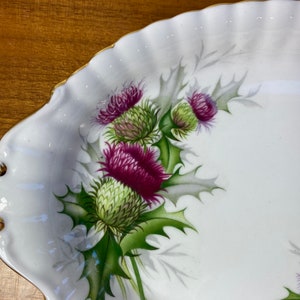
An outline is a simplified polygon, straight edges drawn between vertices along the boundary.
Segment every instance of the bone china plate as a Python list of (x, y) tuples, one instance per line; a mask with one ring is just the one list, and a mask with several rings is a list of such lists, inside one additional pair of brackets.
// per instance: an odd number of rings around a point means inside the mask
[(127, 35), (110, 48), (97, 54), (87, 65), (54, 90), (50, 102), (32, 116), (22, 122), (4, 136), (0, 144), (1, 175), (0, 180), (0, 215), (5, 225), (0, 234), (0, 256), (7, 264), (34, 283), (48, 299), (161, 299), (252, 300), (300, 299), (300, 138), (300, 3), (295, 1), (267, 1), (222, 5), (180, 15), (172, 19), (155, 23), (138, 32)]

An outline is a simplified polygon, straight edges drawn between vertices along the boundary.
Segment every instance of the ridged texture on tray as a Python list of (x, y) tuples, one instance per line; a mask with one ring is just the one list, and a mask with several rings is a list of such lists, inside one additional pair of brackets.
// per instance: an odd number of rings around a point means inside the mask
[[(66, 238), (72, 226), (71, 220), (58, 212), (63, 208), (53, 195), (65, 193), (66, 185), (73, 185), (78, 182), (78, 175), (74, 171), (78, 163), (78, 154), (81, 149), (80, 131), (89, 143), (94, 143), (93, 135), (85, 134), (85, 128), (94, 128), (95, 107), (106, 104), (110, 94), (121, 90), (126, 83), (144, 84), (144, 93), (155, 98), (159, 93), (159, 80), (166, 80), (172, 71), (180, 64), (186, 67), (187, 78), (192, 80), (196, 74), (204, 87), (208, 86), (223, 74), (228, 81), (233, 78), (226, 78), (226, 72), (231, 74), (237, 70), (238, 79), (244, 76), (244, 71), (253, 67), (251, 80), (247, 83), (247, 87), (251, 88), (260, 84), (262, 80), (258, 74), (256, 82), (253, 73), (258, 72), (261, 64), (269, 68), (274, 66), (264, 60), (266, 56), (273, 58), (274, 64), (284, 62), (292, 65), (299, 56), (300, 42), (300, 3), (296, 1), (270, 1), (268, 2), (247, 2), (234, 5), (221, 5), (199, 11), (185, 13), (171, 19), (155, 23), (135, 33), (131, 33), (117, 41), (114, 46), (99, 53), (82, 69), (76, 72), (63, 84), (54, 89), (50, 102), (34, 115), (19, 124), (3, 137), (0, 144), (0, 162), (7, 164), (7, 173), (0, 178), (0, 200), (1, 216), (5, 221), (5, 229), (1, 233), (0, 254), (2, 259), (41, 289), (48, 299), (83, 299), (87, 294), (88, 282), (80, 277), (83, 266), (73, 262), (81, 259), (76, 256), (76, 251), (61, 241), (62, 237)], [(172, 295), (171, 299), (196, 298), (201, 294), (201, 290), (187, 291), (183, 284)], [(284, 76), (291, 80), (300, 80), (285, 70), (278, 78)], [(158, 295), (153, 292), (152, 300), (166, 299), (165, 294)], [(203, 52), (210, 53), (205, 63), (199, 58)], [(223, 61), (221, 71), (214, 65), (215, 60)], [(285, 295), (280, 286), (276, 288), (281, 298)], [(135, 299), (133, 295), (129, 294), (129, 299)], [(290, 274), (285, 276), (290, 280)], [(295, 281), (289, 284), (295, 286)]]

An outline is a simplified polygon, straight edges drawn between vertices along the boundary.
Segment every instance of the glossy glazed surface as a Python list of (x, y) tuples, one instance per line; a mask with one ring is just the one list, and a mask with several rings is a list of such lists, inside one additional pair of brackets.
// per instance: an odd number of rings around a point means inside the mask
[[(299, 192), (296, 180), (299, 173), (297, 130), (299, 123), (297, 119), (299, 87), (299, 71), (295, 66), (298, 61), (299, 21), (297, 3), (270, 2), (266, 3), (245, 3), (234, 6), (222, 6), (183, 15), (169, 21), (157, 23), (141, 31), (121, 39), (113, 48), (99, 54), (82, 70), (70, 78), (65, 85), (57, 88), (49, 104), (36, 114), (19, 125), (6, 135), (1, 142), (1, 160), (7, 164), (8, 172), (0, 180), (1, 187), (2, 215), (6, 222), (6, 230), (1, 233), (2, 244), (1, 257), (36, 283), (50, 299), (70, 297), (76, 299), (84, 298), (88, 292), (88, 284), (85, 279), (79, 280), (80, 275), (75, 262), (68, 264), (60, 273), (54, 266), (61, 262), (65, 250), (59, 241), (70, 232), (71, 224), (68, 218), (58, 213), (61, 208), (53, 195), (65, 192), (65, 185), (76, 186), (79, 182), (75, 171), (81, 145), (79, 130), (83, 129), (91, 143), (95, 136), (90, 120), (101, 99), (121, 88), (126, 82), (143, 81), (146, 87), (145, 95), (151, 99), (159, 94), (159, 77), (168, 78), (171, 69), (176, 69), (179, 62), (186, 68), (186, 80), (191, 88), (197, 80), (210, 94), (221, 76), (225, 87), (235, 75), (237, 82), (246, 74), (243, 84), (239, 86), (241, 95), (251, 95), (251, 99), (259, 106), (249, 106), (233, 102), (230, 107), (232, 115), (218, 114), (210, 131), (199, 131), (197, 138), (188, 139), (187, 143), (196, 153), (189, 164), (203, 164), (203, 175), (208, 178), (218, 176), (218, 185), (227, 190), (214, 192), (213, 196), (203, 195), (202, 200), (203, 205), (194, 199), (183, 198), (178, 207), (187, 208), (187, 214), (199, 233), (190, 232), (186, 235), (173, 233), (173, 239), (179, 243), (181, 251), (187, 255), (176, 262), (177, 268), (186, 270), (190, 296), (196, 298), (201, 295), (207, 299), (226, 294), (237, 299), (246, 288), (254, 292), (248, 298), (269, 299), (283, 297), (286, 293), (282, 286), (287, 286), (296, 291), (298, 257), (290, 252), (297, 252), (299, 222), (297, 218)], [(148, 291), (148, 299), (163, 299), (166, 291), (174, 290), (174, 299), (187, 295), (186, 287), (178, 284), (178, 279), (160, 274), (161, 290), (156, 280), (156, 289)], [(168, 242), (163, 239), (161, 249), (167, 249)], [(151, 277), (146, 276), (145, 281), (151, 288)], [(37, 264), (31, 264), (33, 255)], [(18, 201), (20, 193), (23, 201)]]

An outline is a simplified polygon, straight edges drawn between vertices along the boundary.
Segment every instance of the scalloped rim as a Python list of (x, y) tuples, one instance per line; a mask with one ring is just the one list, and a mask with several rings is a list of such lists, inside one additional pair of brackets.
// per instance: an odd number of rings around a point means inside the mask
[[(95, 56), (89, 61), (91, 62), (100, 55), (105, 52), (109, 50), (113, 50), (114, 48), (120, 44), (129, 37), (137, 33), (143, 32), (147, 30), (155, 30), (154, 26), (156, 26), (164, 22), (170, 22), (175, 20), (177, 22), (179, 19), (191, 14), (199, 12), (207, 12), (214, 9), (224, 7), (234, 7), (242, 5), (248, 5), (252, 3), (256, 4), (269, 5), (262, 1), (245, 1), (241, 2), (232, 4), (227, 4), (225, 3), (212, 5), (206, 8), (199, 11), (197, 10), (183, 13), (176, 16), (172, 18), (155, 22), (147, 26), (140, 30), (129, 33), (121, 38), (114, 44), (105, 48), (99, 52), (95, 54)], [(88, 63), (76, 71), (65, 80), (62, 82), (57, 84), (54, 88), (52, 92), (53, 98), (52, 96), (50, 100), (45, 106), (46, 108), (50, 104), (56, 105), (54, 94), (56, 93), (58, 89), (64, 86), (81, 71), (85, 69), (90, 64)], [(6, 140), (8, 140), (14, 133), (16, 129), (14, 128), (8, 132), (1, 140), (1, 144), (5, 144)], [(2, 259), (10, 268), (14, 269), (14, 264), (10, 261), (5, 259), (7, 258), (3, 255)], [(17, 270), (21, 275), (29, 280), (30, 275), (27, 275), (22, 272)], [(40, 285), (42, 286), (41, 290), (45, 289), (44, 284), (38, 283), (34, 283), (37, 287)], [(278, 3), (280, 2), (282, 3), (284, 2), (279, 0), (277, 1), (269, 1), (267, 2)], [(298, 6), (300, 5), (295, 1), (288, 1), (289, 3), (294, 2)], [(33, 115), (36, 115), (42, 109), (40, 109)], [(3, 160), (5, 164), (5, 154)], [(3, 155), (1, 152), (0, 157), (0, 159)], [(19, 128), (19, 124), (16, 128)], [(23, 122), (19, 123), (22, 124)], [(7, 230), (7, 228), (4, 229)]]

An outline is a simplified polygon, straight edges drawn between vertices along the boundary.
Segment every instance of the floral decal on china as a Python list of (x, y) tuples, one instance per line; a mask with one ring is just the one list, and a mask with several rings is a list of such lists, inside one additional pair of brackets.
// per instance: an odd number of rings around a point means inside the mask
[(185, 164), (183, 152), (189, 150), (184, 148), (184, 142), (192, 132), (199, 134), (205, 130), (213, 130), (215, 117), (220, 110), (229, 112), (228, 104), (234, 100), (245, 104), (254, 103), (251, 99), (258, 91), (251, 91), (245, 95), (241, 94), (240, 89), (247, 75), (238, 78), (224, 83), (220, 75), (213, 86), (203, 87), (197, 84), (196, 73), (217, 63), (232, 53), (233, 47), (226, 52), (220, 54), (216, 51), (206, 54), (203, 47), (195, 59), (194, 80), (187, 80), (186, 66), (181, 62), (171, 70), (167, 77), (161, 76), (157, 83), (159, 87), (159, 93), (155, 98), (145, 92), (146, 88), (144, 81), (130, 82), (117, 90), (95, 108), (94, 124), (93, 128), (101, 132), (98, 139), (94, 140), (82, 135), (83, 144), (82, 149), (86, 159), (82, 159), (80, 165), (81, 169), (77, 170), (82, 179), (79, 188), (68, 188), (65, 195), (55, 196), (63, 205), (62, 213), (72, 218), (74, 231), (81, 226), (85, 228), (86, 238), (89, 242), (78, 244), (76, 250), (82, 254), (84, 265), (81, 278), (87, 278), (89, 285), (88, 299), (105, 299), (106, 295), (113, 296), (112, 281), (118, 284), (125, 298), (128, 284), (134, 289), (141, 299), (146, 299), (141, 273), (143, 262), (140, 250), (150, 252), (158, 248), (152, 245), (148, 238), (155, 235), (168, 237), (164, 227), (172, 227), (187, 235), (186, 229), (197, 231), (185, 216), (185, 209), (170, 211), (166, 208), (166, 203), (173, 203), (175, 207), (180, 197), (190, 195), (200, 200), (200, 193), (205, 192), (209, 193), (218, 188), (214, 179), (200, 179), (201, 165), (195, 166), (193, 170), (185, 173), (182, 171)]
[[(284, 288), (288, 291), (288, 296), (282, 300), (300, 300), (300, 293), (295, 293), (297, 292), (293, 291), (287, 287)], [(291, 242), (290, 243), (292, 247), (291, 252), (292, 253), (296, 255), (300, 256), (300, 247), (297, 245)], [(296, 277), (298, 284), (298, 291), (300, 291), (300, 273), (298, 273), (297, 272)]]
[(300, 294), (294, 292), (288, 288), (286, 288), (287, 292), (288, 292), (288, 296), (282, 300), (299, 300), (300, 298)]

